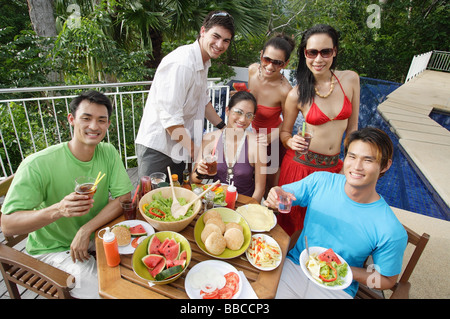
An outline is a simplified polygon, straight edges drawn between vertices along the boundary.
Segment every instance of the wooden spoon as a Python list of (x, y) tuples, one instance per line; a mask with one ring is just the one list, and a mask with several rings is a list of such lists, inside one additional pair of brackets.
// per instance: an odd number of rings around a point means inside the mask
[(167, 169), (169, 177), (171, 190), (172, 192), (172, 196), (173, 202), (171, 208), (172, 215), (174, 215), (174, 212), (178, 211), (183, 208), (177, 199), (175, 193), (172, 177), (170, 166), (168, 166)]

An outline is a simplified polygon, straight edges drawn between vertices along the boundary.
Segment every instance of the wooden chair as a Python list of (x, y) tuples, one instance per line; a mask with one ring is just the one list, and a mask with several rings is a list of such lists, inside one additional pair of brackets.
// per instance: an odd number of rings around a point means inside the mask
[[(409, 279), (416, 265), (419, 260), (424, 249), (427, 244), (430, 237), (427, 233), (423, 233), (421, 236), (409, 228), (403, 225), (407, 232), (408, 236), (408, 244), (414, 245), (415, 247), (407, 263), (406, 267), (403, 272), (399, 277), (398, 282), (390, 290), (393, 292), (390, 299), (408, 299), (411, 286)], [(357, 293), (356, 298), (361, 299), (384, 299), (384, 294), (374, 290), (368, 288), (367, 286), (360, 284)]]
[[(0, 243), (0, 269), (2, 274), (11, 299), (21, 299), (21, 295), (18, 289), (17, 284), (42, 296), (53, 299), (68, 299), (72, 298), (69, 292), (75, 285), (75, 277), (65, 272), (36, 259), (12, 247), (27, 237), (27, 234), (16, 236), (5, 236), (5, 242)], [(0, 182), (0, 197), (5, 196), (13, 179), (13, 175)]]

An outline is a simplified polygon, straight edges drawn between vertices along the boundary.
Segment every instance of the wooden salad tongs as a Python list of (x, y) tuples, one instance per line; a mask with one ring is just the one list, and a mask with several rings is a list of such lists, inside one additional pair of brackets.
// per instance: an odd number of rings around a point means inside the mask
[[(205, 194), (215, 186), (220, 183), (220, 180), (217, 180), (217, 181), (208, 187), (208, 188), (198, 195), (190, 202), (186, 204), (181, 206), (178, 201), (177, 199), (176, 202), (179, 206), (175, 205), (175, 207), (172, 203), (172, 208), (171, 209), (172, 215), (174, 218), (178, 218), (185, 215), (192, 204), (193, 204)], [(175, 198), (174, 190), (173, 193), (173, 197)], [(175, 199), (174, 201), (173, 203), (175, 203)]]

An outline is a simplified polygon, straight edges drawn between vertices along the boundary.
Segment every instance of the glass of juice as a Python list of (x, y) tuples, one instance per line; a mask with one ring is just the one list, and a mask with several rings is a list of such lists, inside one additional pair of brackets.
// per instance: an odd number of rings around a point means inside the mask
[(153, 190), (158, 188), (158, 184), (166, 181), (166, 174), (161, 172), (155, 172), (150, 175), (150, 177), (152, 189)]
[(308, 131), (305, 131), (304, 134), (304, 136), (301, 129), (299, 129), (298, 134), (299, 136), (303, 137), (306, 141), (308, 145), (307, 146), (303, 151), (299, 151), (300, 154), (307, 154), (309, 149), (309, 146), (311, 142), (312, 136), (313, 138), (312, 132)]
[(217, 173), (217, 156), (212, 154), (209, 154), (205, 156), (205, 160), (208, 168), (208, 175), (216, 175)]
[(124, 198), (120, 198), (119, 201), (121, 205), (123, 212), (123, 214), (126, 220), (132, 220), (136, 219), (136, 202), (132, 202), (131, 198), (126, 197)]
[(75, 191), (77, 194), (84, 195), (89, 195), (92, 199), (97, 189), (97, 186), (94, 186), (95, 182), (95, 178), (94, 177), (84, 176), (79, 176), (75, 181)]

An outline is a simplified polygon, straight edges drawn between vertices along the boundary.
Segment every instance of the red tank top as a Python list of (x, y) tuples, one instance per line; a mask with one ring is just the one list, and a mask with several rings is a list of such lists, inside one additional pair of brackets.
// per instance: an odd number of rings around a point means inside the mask
[(338, 82), (341, 89), (344, 94), (344, 99), (343, 106), (340, 113), (334, 118), (330, 119), (327, 115), (323, 113), (314, 101), (313, 97), (313, 102), (310, 109), (307, 114), (305, 119), (308, 124), (315, 125), (321, 125), (334, 120), (343, 120), (347, 119), (351, 116), (352, 112), (352, 105), (350, 101), (346, 95), (338, 78), (335, 75), (335, 77)]
[[(280, 117), (282, 110), (281, 106), (277, 107), (269, 107), (258, 104), (256, 113), (254, 118), (252, 122), (252, 127), (256, 129), (257, 133), (262, 128), (266, 128), (268, 129), (275, 128), (279, 126), (282, 121)], [(270, 133), (270, 129), (269, 131), (266, 133)]]

